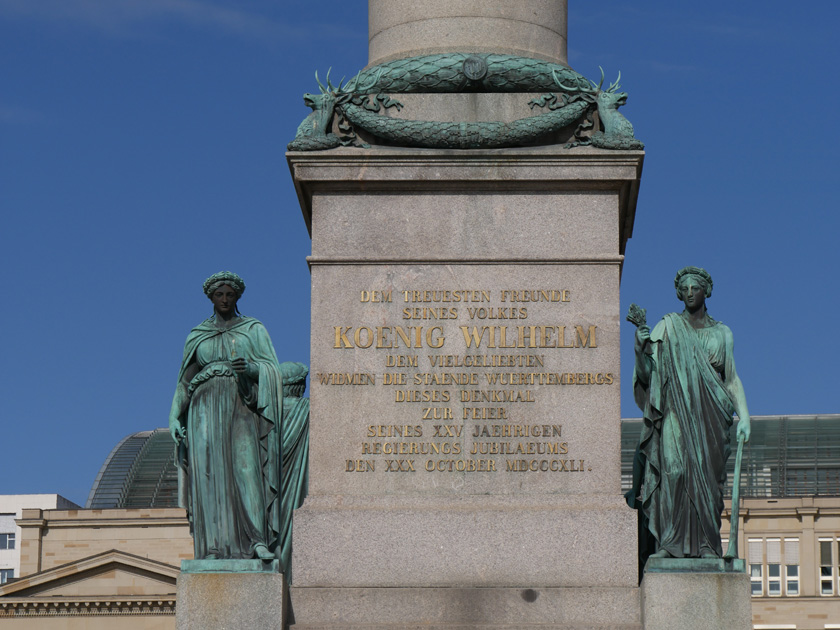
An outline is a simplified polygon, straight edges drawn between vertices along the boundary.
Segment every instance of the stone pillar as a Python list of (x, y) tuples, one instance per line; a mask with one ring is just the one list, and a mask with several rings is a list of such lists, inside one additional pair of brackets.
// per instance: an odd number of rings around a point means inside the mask
[(820, 586), (817, 571), (807, 571), (802, 569), (806, 567), (819, 567), (819, 553), (815, 528), (815, 518), (819, 511), (813, 504), (813, 499), (805, 496), (802, 503), (808, 502), (812, 503), (797, 509), (797, 514), (801, 520), (800, 561), (800, 590), (801, 596), (810, 597), (818, 597), (820, 593)]
[(46, 524), (43, 509), (23, 509), (21, 518), (16, 521), (21, 530), (20, 553), (20, 564), (19, 571), (16, 577), (25, 576), (40, 572), (42, 568), (42, 542), (44, 528)]
[(422, 2), (396, 2), (392, 0), (369, 0), (369, 65), (374, 65), (395, 59), (423, 55), (458, 52), (493, 53), (518, 55), (567, 64), (567, 0), (520, 0), (501, 2), (494, 0), (426, 0)]
[(743, 559), (736, 559), (732, 564), (716, 559), (668, 559), (650, 558), (647, 563), (642, 583), (642, 617), (644, 630), (694, 630), (700, 626), (705, 630), (750, 630), (752, 626), (750, 583)]
[[(626, 507), (620, 490), (619, 283), (625, 245), (632, 232), (643, 152), (563, 147), (575, 128), (567, 126), (563, 141), (514, 148), (461, 150), (388, 146), (372, 137), (371, 146), (288, 152), (287, 157), (312, 242), (310, 494), (295, 516), (290, 602), (296, 628), (498, 628), (640, 629), (640, 612), (636, 550), (636, 513)], [(565, 61), (565, 3), (530, 1), (499, 3), (422, 1), (419, 7), (371, 0), (371, 63), (435, 52), (501, 52)], [(464, 123), (516, 120), (530, 114), (529, 100), (541, 95), (511, 92), (393, 94), (405, 107), (384, 117)], [(545, 15), (545, 29), (525, 28), (526, 15)]]
[(243, 628), (258, 628), (262, 630), (284, 630), (286, 626), (287, 595), (285, 577), (279, 570), (279, 562), (264, 563), (259, 560), (190, 560), (182, 562), (182, 570), (177, 580), (176, 630), (204, 630), (210, 628), (234, 629)]

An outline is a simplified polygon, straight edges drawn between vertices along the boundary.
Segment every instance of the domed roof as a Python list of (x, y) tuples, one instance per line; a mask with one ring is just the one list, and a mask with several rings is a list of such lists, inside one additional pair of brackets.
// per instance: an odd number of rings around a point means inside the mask
[(104, 462), (94, 482), (85, 507), (91, 509), (158, 507), (178, 507), (178, 473), (175, 461), (175, 446), (168, 429), (158, 429), (151, 431), (143, 431), (126, 436), (114, 448)]

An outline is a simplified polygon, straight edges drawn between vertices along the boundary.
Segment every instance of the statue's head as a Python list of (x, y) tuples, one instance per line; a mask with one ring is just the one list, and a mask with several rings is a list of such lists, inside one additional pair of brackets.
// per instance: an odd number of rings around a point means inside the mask
[(211, 276), (205, 280), (203, 287), (204, 292), (214, 305), (214, 310), (218, 313), (225, 315), (229, 313), (238, 313), (237, 303), (245, 289), (245, 284), (241, 277), (234, 273), (229, 271), (222, 271)]
[(237, 301), (245, 291), (245, 284), (243, 279), (235, 273), (228, 271), (223, 271), (212, 275), (206, 279), (203, 285), (204, 293), (210, 298), (215, 291), (222, 285), (227, 285), (231, 287), (236, 294)]
[(678, 271), (674, 282), (678, 299), (684, 302), (684, 289), (692, 280), (704, 288), (705, 298), (712, 296), (713, 282), (711, 276), (705, 269), (693, 266), (689, 266)]
[(308, 367), (304, 364), (296, 362), (284, 362), (280, 364), (280, 369), (283, 381), (283, 394), (287, 397), (301, 397), (305, 391), (306, 383), (306, 378), (309, 371)]

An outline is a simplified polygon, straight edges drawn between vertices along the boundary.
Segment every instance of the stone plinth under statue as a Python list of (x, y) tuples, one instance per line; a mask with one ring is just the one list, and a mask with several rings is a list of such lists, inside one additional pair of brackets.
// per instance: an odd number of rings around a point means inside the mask
[(190, 560), (182, 562), (182, 569), (177, 581), (176, 626), (178, 630), (204, 630), (208, 628), (257, 628), (271, 630), (283, 630), (286, 626), (287, 596), (285, 578), (280, 569), (280, 561), (241, 560)]
[(642, 619), (645, 630), (695, 630), (702, 619), (702, 628), (709, 630), (749, 630), (752, 626), (751, 615), (750, 580), (746, 573), (744, 560), (657, 558), (650, 558), (647, 563), (641, 587), (642, 603)]

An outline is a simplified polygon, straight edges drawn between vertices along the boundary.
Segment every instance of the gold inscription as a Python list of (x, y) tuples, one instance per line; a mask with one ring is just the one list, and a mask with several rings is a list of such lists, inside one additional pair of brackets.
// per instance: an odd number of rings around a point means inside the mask
[(569, 290), (501, 290), (501, 302), (570, 302), (570, 297)]
[(468, 402), (477, 403), (488, 402), (490, 403), (535, 402), (533, 391), (529, 390), (462, 390), (460, 393), (461, 402)]
[(376, 437), (385, 437), (389, 438), (396, 437), (403, 437), (407, 438), (416, 437), (422, 437), (423, 433), (422, 425), (369, 425), (367, 431), (367, 437), (371, 438)]
[(456, 442), (362, 442), (362, 454), (381, 455), (460, 455), (462, 450), (461, 444)]
[(516, 443), (506, 442), (474, 442), (470, 454), (473, 455), (564, 455), (568, 453), (568, 444), (565, 442), (560, 443), (556, 442), (530, 442), (526, 443), (520, 442)]
[(375, 460), (364, 460), (360, 459), (358, 460), (346, 460), (345, 472), (375, 472)]
[(376, 349), (394, 349), (399, 348), (401, 343), (404, 348), (421, 348), (425, 346), (432, 348), (441, 348), (445, 341), (442, 328), (438, 326), (426, 329), (421, 326), (410, 326), (406, 327), (398, 326), (380, 326), (373, 328), (363, 326), (355, 328), (351, 326), (334, 326), (335, 336), (334, 349), (370, 348), (375, 344)]
[(444, 472), (496, 472), (496, 464), (494, 460), (488, 459), (470, 459), (466, 460), (460, 459), (458, 460), (427, 460), (425, 464), (425, 470), (431, 472), (435, 471)]
[(529, 460), (522, 459), (520, 460), (506, 460), (506, 472), (584, 472), (584, 460), (558, 459), (549, 460), (545, 459), (539, 460), (535, 459)]
[(363, 303), (377, 303), (392, 302), (392, 291), (390, 290), (379, 291), (375, 290), (362, 290), (360, 301)]
[(597, 347), (596, 338), (596, 332), (597, 326), (591, 324), (585, 332), (583, 326), (577, 324), (567, 340), (566, 331), (567, 326), (547, 326), (543, 325), (523, 326), (503, 326), (475, 326), (471, 327), (465, 326), (460, 327), (467, 347), (506, 348), (568, 348)]
[(561, 437), (562, 429), (562, 425), (529, 425), (506, 424), (502, 425), (477, 425), (473, 427), (472, 437), (495, 438), (546, 437)]
[(418, 367), (418, 359), (417, 355), (386, 355), (386, 367)]
[(321, 385), (375, 385), (375, 374), (361, 373), (318, 373), (317, 377)]
[(478, 290), (455, 290), (451, 291), (447, 290), (405, 290), (400, 292), (404, 295), (404, 301), (413, 303), (422, 302), (490, 302), (490, 291)]
[[(385, 423), (365, 425), (357, 459), (345, 459), (345, 472), (356, 473), (379, 473), (451, 472), (586, 472), (585, 459), (569, 459), (569, 442), (561, 424), (526, 424), (533, 411), (518, 417), (517, 411), (528, 408), (512, 404), (535, 403), (542, 386), (613, 385), (619, 379), (610, 371), (561, 372), (556, 370), (557, 355), (542, 353), (543, 349), (598, 349), (598, 325), (587, 323), (535, 323), (530, 320), (571, 301), (569, 289), (444, 290), (368, 288), (359, 292), (360, 304), (391, 304), (390, 318), (382, 305), (361, 325), (335, 325), (330, 336), (335, 350), (387, 350), (380, 384), (391, 387), (395, 403), (421, 403), (378, 420)], [(376, 374), (365, 372), (319, 372), (313, 377), (319, 385), (368, 386), (377, 384)], [(424, 353), (430, 363), (420, 368), (418, 357)], [(356, 365), (368, 367), (357, 354)], [(397, 424), (404, 418), (411, 424)], [(551, 357), (547, 368), (545, 358)]]
[(463, 407), (463, 419), (478, 420), (507, 420), (508, 418), (506, 408), (494, 407)]

